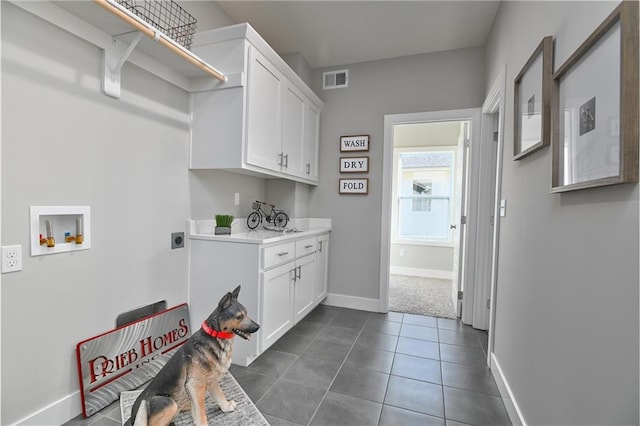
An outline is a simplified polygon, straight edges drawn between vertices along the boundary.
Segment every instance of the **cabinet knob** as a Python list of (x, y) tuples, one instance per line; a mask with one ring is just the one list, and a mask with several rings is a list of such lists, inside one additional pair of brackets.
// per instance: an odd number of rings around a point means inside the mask
[(281, 252), (276, 254), (278, 255), (276, 256), (281, 256), (279, 257), (285, 256), (289, 254), (289, 252)]
[(287, 168), (288, 168), (288, 154), (284, 154), (284, 167)]
[(309, 249), (313, 247), (313, 245), (311, 244), (307, 245), (305, 245), (305, 249)]
[(310, 163), (307, 163), (306, 166), (306, 174), (310, 174)]

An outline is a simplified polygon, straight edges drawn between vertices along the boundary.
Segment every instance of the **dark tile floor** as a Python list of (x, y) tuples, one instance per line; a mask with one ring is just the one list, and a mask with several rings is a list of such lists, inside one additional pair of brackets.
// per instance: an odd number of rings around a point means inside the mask
[(511, 425), (503, 402), (486, 362), (487, 334), (453, 320), (398, 313), (379, 314), (320, 305), (281, 339), (248, 367), (231, 366), (232, 374), (272, 425)]
[[(319, 425), (407, 425), (511, 425), (503, 403), (486, 363), (487, 334), (453, 320), (398, 313), (379, 314), (320, 305), (248, 367), (231, 366), (231, 372), (272, 426)], [(115, 426), (121, 424), (117, 401), (89, 419), (76, 418), (65, 424), (71, 426)]]

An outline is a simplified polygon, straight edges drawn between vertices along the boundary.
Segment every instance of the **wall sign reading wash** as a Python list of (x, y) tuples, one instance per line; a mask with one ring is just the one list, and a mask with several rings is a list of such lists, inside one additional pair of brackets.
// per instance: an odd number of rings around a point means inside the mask
[(340, 141), (340, 148), (341, 152), (367, 151), (369, 150), (369, 135), (357, 135), (353, 136), (341, 136)]

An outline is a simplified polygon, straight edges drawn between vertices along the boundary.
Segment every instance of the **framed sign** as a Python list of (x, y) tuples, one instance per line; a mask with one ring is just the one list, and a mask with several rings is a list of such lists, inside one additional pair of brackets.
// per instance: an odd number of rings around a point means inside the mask
[(369, 135), (354, 135), (352, 136), (341, 136), (340, 141), (340, 151), (343, 152), (369, 151)]
[(340, 173), (367, 173), (369, 170), (369, 156), (363, 157), (340, 157)]
[(538, 150), (550, 144), (551, 128), (551, 99), (553, 87), (552, 75), (553, 69), (553, 36), (545, 36), (514, 80), (514, 160), (518, 160), (533, 152)]
[(552, 164), (552, 192), (562, 192), (629, 182), (638, 182), (639, 94), (639, 56), (638, 1), (623, 1), (554, 74), (552, 137), (553, 141)]
[(360, 178), (356, 179), (339, 179), (339, 194), (368, 194), (368, 178)]

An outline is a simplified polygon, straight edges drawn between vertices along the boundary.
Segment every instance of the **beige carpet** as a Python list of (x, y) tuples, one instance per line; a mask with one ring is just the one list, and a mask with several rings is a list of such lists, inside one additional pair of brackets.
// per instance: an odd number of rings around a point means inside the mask
[(456, 318), (454, 306), (451, 297), (452, 280), (399, 275), (392, 274), (390, 277), (389, 290), (389, 302), (391, 311), (431, 316), (445, 318)]

